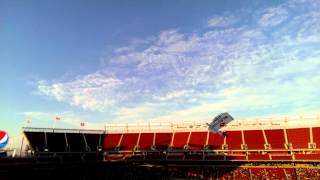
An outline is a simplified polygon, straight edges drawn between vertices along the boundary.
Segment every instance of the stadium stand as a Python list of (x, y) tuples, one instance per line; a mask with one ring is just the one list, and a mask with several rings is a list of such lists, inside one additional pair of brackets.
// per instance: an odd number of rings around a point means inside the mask
[(265, 130), (265, 132), (268, 143), (269, 144), (271, 145), (271, 149), (285, 149), (285, 142), (286, 144), (285, 139), (283, 129), (275, 129), (271, 130)]
[[(164, 174), (159, 176), (169, 179), (287, 179), (319, 179), (320, 148), (319, 150), (320, 136), (319, 118), (313, 123), (305, 123), (299, 124), (301, 120), (294, 123), (286, 119), (282, 121), (278, 119), (276, 123), (270, 120), (247, 122), (236, 122), (228, 124), (225, 128), (225, 136), (208, 131), (207, 127), (196, 123), (174, 124), (166, 123), (153, 125), (149, 124), (142, 128), (138, 125), (132, 126), (127, 124), (123, 126), (107, 126), (104, 131), (54, 129), (24, 128), (24, 134), (28, 141), (32, 157), (44, 157), (41, 155), (54, 153), (54, 157), (59, 157), (59, 161), (66, 160), (74, 162), (76, 158), (87, 159), (83, 154), (90, 153), (97, 162), (105, 163), (106, 167), (114, 162), (124, 162), (120, 167), (112, 166), (110, 173), (119, 173), (118, 179), (135, 179), (151, 179), (144, 176), (155, 177), (147, 173)], [(161, 167), (162, 168), (146, 168), (149, 164)], [(80, 153), (72, 159), (71, 153)], [(128, 171), (121, 174), (119, 170)], [(303, 165), (295, 168), (295, 164)], [(140, 167), (132, 164), (140, 164)], [(109, 169), (104, 172), (109, 173)], [(147, 171), (145, 173), (139, 171)]]
[(264, 138), (262, 130), (250, 130), (248, 131), (244, 131), (244, 135), (245, 143), (246, 144), (248, 149), (252, 150), (253, 149), (264, 149), (264, 145), (266, 144)]
[(124, 133), (120, 143), (120, 151), (131, 151), (136, 147), (139, 136), (139, 134), (137, 133), (126, 133), (125, 135)]
[(228, 131), (226, 137), (226, 139), (227, 149), (234, 150), (241, 150), (241, 145), (243, 144), (242, 139), (241, 131)]
[(320, 148), (320, 127), (314, 127), (312, 128), (313, 136), (313, 141), (315, 144), (316, 145), (315, 148)]
[(203, 150), (204, 146), (205, 146), (208, 132), (191, 132), (191, 134), (189, 142), (189, 149), (194, 151), (199, 150)]
[(173, 147), (173, 148), (179, 150), (183, 150), (185, 148), (189, 148), (185, 146), (188, 146), (188, 140), (190, 132), (177, 132), (174, 134)]
[(209, 137), (207, 145), (208, 145), (208, 149), (215, 150), (221, 150), (224, 144), (224, 137), (214, 133), (210, 132), (209, 135)]
[(143, 133), (141, 134), (140, 135), (139, 141), (138, 145), (140, 150), (142, 150), (149, 151), (151, 147), (154, 143), (154, 137), (155, 133)]
[(291, 144), (293, 149), (306, 149), (308, 148), (308, 144), (310, 141), (310, 139), (309, 128), (298, 128), (294, 129), (288, 129), (286, 130), (288, 138), (288, 143), (290, 143)]
[(119, 144), (122, 136), (122, 134), (105, 134), (104, 137), (103, 145), (103, 149), (108, 150), (114, 151)]

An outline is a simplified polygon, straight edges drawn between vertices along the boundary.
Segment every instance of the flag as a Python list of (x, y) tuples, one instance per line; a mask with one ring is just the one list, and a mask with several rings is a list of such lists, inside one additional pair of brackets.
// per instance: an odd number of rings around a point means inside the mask
[(85, 126), (85, 124), (86, 123), (82, 122), (80, 124), (81, 127)]

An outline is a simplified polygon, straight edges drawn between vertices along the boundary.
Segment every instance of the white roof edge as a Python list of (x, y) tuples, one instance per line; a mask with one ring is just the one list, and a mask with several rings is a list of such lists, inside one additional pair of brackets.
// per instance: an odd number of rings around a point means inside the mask
[[(312, 114), (310, 115), (297, 116), (279, 117), (266, 118), (248, 119), (236, 119), (228, 124), (222, 130), (232, 131), (239, 130), (248, 130), (271, 129), (284, 129), (297, 128), (316, 127), (320, 127), (320, 114)], [(207, 131), (208, 127), (207, 129), (206, 121), (196, 121), (192, 122), (188, 121), (189, 122), (167, 122), (135, 123), (114, 123), (106, 124), (105, 127), (106, 132), (111, 133), (118, 133), (124, 132), (128, 133), (141, 132), (171, 132), (194, 131)]]

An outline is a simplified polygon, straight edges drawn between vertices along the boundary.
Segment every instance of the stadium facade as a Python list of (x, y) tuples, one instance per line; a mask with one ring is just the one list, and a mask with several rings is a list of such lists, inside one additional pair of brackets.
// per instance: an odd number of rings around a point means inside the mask
[(39, 157), (73, 157), (80, 157), (84, 159), (101, 161), (105, 163), (118, 162), (136, 163), (140, 165), (152, 167), (163, 166), (166, 170), (167, 176), (172, 178), (218, 179), (257, 179), (261, 178), (272, 179), (299, 179), (303, 178), (320, 179), (320, 116), (299, 116), (295, 117), (288, 117), (247, 120), (234, 120), (225, 127), (226, 135), (222, 136), (209, 131), (205, 122), (187, 122), (175, 123), (171, 122), (126, 124), (106, 124), (104, 130), (64, 129), (36, 128), (24, 128), (23, 131), (29, 143), (27, 150), (28, 156)]

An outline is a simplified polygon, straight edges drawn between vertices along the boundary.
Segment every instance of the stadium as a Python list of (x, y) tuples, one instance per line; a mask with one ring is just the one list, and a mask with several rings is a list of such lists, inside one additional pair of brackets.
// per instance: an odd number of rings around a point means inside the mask
[[(20, 173), (25, 173), (25, 177), (38, 177), (49, 176), (48, 178), (102, 179), (320, 179), (320, 173), (320, 120), (320, 116), (299, 116), (295, 117), (288, 117), (264, 119), (244, 120), (235, 120), (225, 126), (226, 135), (222, 136), (208, 131), (207, 125), (203, 122), (159, 123), (106, 124), (104, 130), (66, 129), (38, 128), (24, 127), (23, 132), (26, 139), (26, 158), (13, 160), (15, 165), (2, 167), (7, 168), (6, 172), (8, 177), (14, 177), (13, 172), (20, 168)], [(13, 162), (9, 158), (1, 160)]]

